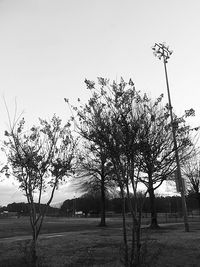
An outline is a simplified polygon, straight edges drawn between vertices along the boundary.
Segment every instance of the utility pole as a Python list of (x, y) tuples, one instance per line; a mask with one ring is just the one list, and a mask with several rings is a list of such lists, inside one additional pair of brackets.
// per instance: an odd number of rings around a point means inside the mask
[(167, 70), (167, 66), (168, 60), (173, 52), (168, 49), (170, 48), (164, 44), (166, 43), (155, 43), (155, 44), (152, 48), (154, 52), (154, 55), (160, 59), (160, 60), (163, 59), (165, 73), (166, 83), (168, 96), (169, 108), (171, 121), (173, 140), (174, 144), (175, 156), (177, 168), (177, 176), (180, 187), (180, 190), (182, 202), (182, 209), (184, 218), (185, 230), (187, 232), (189, 232), (189, 228), (187, 210), (184, 189), (184, 182), (182, 177), (181, 174), (180, 162), (179, 157), (177, 145), (176, 134), (176, 130), (177, 126), (175, 121), (174, 120), (173, 116), (171, 100), (169, 86)]

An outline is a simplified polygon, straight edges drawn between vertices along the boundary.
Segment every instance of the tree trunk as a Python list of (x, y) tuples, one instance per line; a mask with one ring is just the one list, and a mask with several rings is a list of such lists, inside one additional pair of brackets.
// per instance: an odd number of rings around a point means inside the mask
[(138, 221), (137, 220), (136, 235), (137, 248), (136, 261), (136, 266), (141, 266), (141, 210), (139, 210)]
[(122, 188), (120, 188), (121, 190), (122, 207), (122, 211), (123, 227), (123, 232), (124, 248), (124, 266), (127, 267), (128, 267), (129, 263), (129, 257), (128, 246), (127, 237), (126, 220), (126, 214), (125, 216), (126, 210), (126, 202), (124, 194), (124, 189)]
[(105, 194), (105, 178), (103, 175), (101, 178), (101, 220), (99, 226), (101, 227), (105, 227), (106, 225), (105, 207), (105, 203), (106, 199)]
[(30, 266), (33, 267), (38, 267), (37, 247), (37, 237), (38, 235), (37, 230), (36, 215), (36, 211), (34, 202), (32, 202), (30, 206), (30, 216), (29, 216), (31, 224), (32, 230), (32, 240), (30, 246)]
[(199, 211), (199, 215), (200, 213), (200, 193), (198, 191), (197, 196), (198, 203)]
[(159, 227), (157, 220), (157, 213), (156, 208), (155, 195), (153, 187), (152, 187), (147, 191), (149, 191), (150, 205), (151, 217), (151, 221), (150, 228), (153, 229), (158, 229)]
[(31, 242), (31, 246), (30, 251), (31, 257), (30, 261), (31, 259), (31, 267), (38, 267), (38, 260), (36, 246), (37, 248), (37, 239), (36, 241), (33, 237), (33, 240)]

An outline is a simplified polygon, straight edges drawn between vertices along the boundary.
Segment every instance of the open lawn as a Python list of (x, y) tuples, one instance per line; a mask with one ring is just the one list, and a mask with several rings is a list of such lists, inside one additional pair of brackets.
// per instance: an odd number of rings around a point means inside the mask
[[(38, 252), (41, 266), (46, 267), (55, 267), (108, 266), (116, 267), (123, 266), (120, 260), (122, 253), (122, 234), (121, 219), (117, 218), (112, 218), (108, 219), (108, 226), (104, 228), (97, 227), (99, 219), (87, 218), (46, 218), (38, 244)], [(200, 223), (194, 222), (190, 224), (191, 231), (185, 234), (183, 224), (171, 224), (161, 225), (161, 229), (155, 231), (144, 228), (142, 231), (142, 237), (145, 266), (154, 267), (200, 267)], [(3, 267), (27, 266), (26, 259), (28, 252), (28, 244), (30, 241), (31, 230), (29, 224), (28, 218), (23, 218), (13, 219), (0, 219), (0, 266)]]

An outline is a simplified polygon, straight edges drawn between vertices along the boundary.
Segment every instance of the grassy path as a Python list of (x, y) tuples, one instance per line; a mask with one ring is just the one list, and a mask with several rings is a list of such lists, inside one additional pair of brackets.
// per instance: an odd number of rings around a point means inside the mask
[[(104, 228), (97, 227), (98, 220), (62, 220), (58, 221), (48, 219), (45, 223), (44, 228), (38, 243), (38, 251), (40, 258), (43, 267), (79, 267), (90, 266), (96, 267), (98, 266), (115, 267), (124, 266), (119, 262), (122, 255), (122, 237), (121, 222), (118, 220), (108, 220), (108, 227)], [(200, 223), (190, 223), (190, 227), (191, 231), (188, 233), (184, 232), (184, 227), (183, 223), (166, 224), (162, 224), (159, 230), (150, 230), (144, 227), (142, 231), (142, 247), (145, 259), (149, 263), (148, 267), (200, 267)], [(31, 235), (25, 234), (28, 230), (28, 221), (18, 220), (17, 223), (11, 222), (8, 226), (9, 232), (9, 236), (0, 239), (0, 267), (23, 267), (27, 266), (25, 262), (28, 245)], [(0, 224), (0, 230), (4, 228), (6, 224)]]

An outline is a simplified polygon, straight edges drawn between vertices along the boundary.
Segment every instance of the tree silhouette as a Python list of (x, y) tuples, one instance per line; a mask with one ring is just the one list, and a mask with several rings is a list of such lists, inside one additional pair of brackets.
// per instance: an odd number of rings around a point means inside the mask
[(93, 143), (86, 142), (88, 144), (84, 143), (84, 146), (81, 146), (81, 150), (78, 157), (78, 162), (76, 170), (75, 183), (82, 192), (98, 193), (101, 197), (101, 220), (99, 226), (106, 226), (105, 204), (106, 200), (106, 196), (109, 191), (116, 187), (115, 182), (111, 179), (113, 175), (113, 167), (111, 163), (108, 158), (105, 148), (97, 146)]
[(186, 179), (186, 187), (188, 190), (189, 195), (192, 196), (197, 199), (199, 208), (199, 214), (200, 212), (200, 164), (199, 160), (198, 155), (196, 152), (189, 160), (185, 162), (184, 166), (182, 167), (183, 173)]
[[(62, 126), (59, 118), (54, 115), (49, 123), (45, 120), (39, 119), (39, 126), (32, 126), (30, 130), (25, 130), (25, 121), (23, 117), (19, 122), (15, 122), (11, 125), (9, 130), (4, 132), (8, 140), (4, 142), (4, 150), (7, 154), (8, 164), (10, 167), (13, 175), (15, 176), (19, 183), (19, 187), (25, 195), (29, 204), (30, 216), (30, 222), (32, 230), (32, 245), (31, 243), (32, 261), (35, 267), (37, 264), (37, 255), (36, 250), (37, 240), (43, 223), (44, 217), (53, 198), (55, 190), (57, 189), (61, 181), (62, 181), (69, 175), (69, 171), (72, 170), (72, 161), (74, 156), (75, 142), (74, 142), (69, 128), (69, 124)], [(45, 205), (40, 204), (44, 201), (43, 197), (43, 193), (48, 193), (48, 199)]]
[[(71, 118), (75, 121), (76, 129), (81, 130), (81, 135), (93, 144), (99, 148), (105, 149), (107, 158), (111, 163), (113, 167), (113, 174), (112, 178), (120, 189), (121, 201), (122, 201), (123, 229), (124, 253), (124, 260), (125, 266), (132, 266), (140, 261), (140, 253), (141, 245), (140, 236), (141, 210), (137, 200), (137, 187), (139, 180), (140, 167), (139, 160), (139, 142), (138, 135), (140, 127), (139, 123), (132, 115), (132, 101), (137, 97), (137, 93), (131, 80), (127, 84), (123, 79), (117, 84), (116, 82), (110, 83), (109, 80), (102, 78), (98, 78), (98, 83), (97, 87), (93, 81), (85, 80), (87, 89), (91, 90), (92, 95), (87, 104), (76, 107), (72, 107), (72, 111), (75, 115)], [(126, 198), (127, 196), (132, 218), (132, 231), (131, 235), (132, 239), (131, 248), (129, 246), (127, 235), (126, 215), (125, 212)]]
[[(147, 188), (150, 197), (151, 217), (151, 228), (156, 228), (158, 227), (155, 197), (155, 190), (167, 179), (172, 175), (176, 168), (175, 153), (170, 120), (168, 106), (163, 107), (161, 103), (163, 96), (162, 95), (154, 101), (145, 95), (142, 99), (133, 103), (133, 111), (134, 115), (140, 122), (140, 131), (139, 135), (140, 145), (140, 154), (141, 170), (143, 174), (140, 179), (140, 180)], [(176, 135), (181, 163), (189, 156), (193, 148), (189, 132), (189, 127), (185, 125), (185, 121), (183, 117), (179, 118), (175, 117), (176, 129)]]

